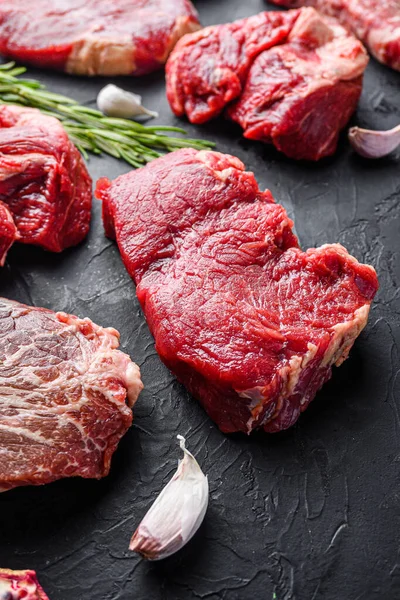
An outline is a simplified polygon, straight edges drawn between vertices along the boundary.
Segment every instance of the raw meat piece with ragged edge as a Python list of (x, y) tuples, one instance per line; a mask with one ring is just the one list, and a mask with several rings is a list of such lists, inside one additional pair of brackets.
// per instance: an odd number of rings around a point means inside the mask
[(201, 124), (218, 115), (229, 103), (240, 95), (250, 67), (253, 61), (261, 52), (285, 41), (298, 17), (300, 11), (289, 11), (287, 12), (265, 12), (231, 23), (207, 27), (181, 40), (169, 58), (166, 69), (167, 81), (167, 96), (173, 112), (179, 116), (186, 114), (192, 123)]
[[(6, 251), (14, 241), (36, 245), (53, 252), (59, 252), (82, 241), (89, 231), (92, 197), (92, 183), (80, 153), (72, 143), (58, 120), (44, 115), (36, 109), (0, 105), (0, 264), (4, 262)], [(11, 216), (14, 223), (14, 228), (11, 222)]]
[(50, 600), (39, 583), (35, 571), (31, 570), (18, 570), (18, 571), (0, 568), (0, 596), (1, 600)]
[(167, 64), (167, 95), (174, 113), (179, 116), (186, 114), (192, 123), (202, 123), (216, 116), (227, 108), (227, 114), (243, 127), (245, 137), (271, 143), (288, 156), (298, 159), (316, 160), (334, 153), (340, 133), (355, 110), (362, 90), (362, 76), (368, 62), (368, 56), (362, 44), (334, 20), (322, 16), (312, 8), (283, 12), (267, 12), (231, 23), (209, 27), (197, 33), (186, 36), (178, 43)]
[(335, 17), (365, 43), (370, 51), (377, 60), (396, 70), (400, 70), (400, 0), (269, 0), (272, 4), (288, 7), (310, 6), (314, 7), (324, 14)]
[(2, 0), (0, 4), (0, 53), (8, 57), (45, 68), (53, 68), (79, 75), (141, 75), (161, 68), (179, 38), (200, 28), (197, 13), (190, 0), (62, 0), (35, 0)]
[(132, 423), (132, 408), (142, 388), (139, 369), (127, 355), (118, 350), (120, 334), (112, 328), (102, 328), (88, 319), (81, 319), (65, 313), (57, 313), (41, 308), (30, 307), (7, 299), (0, 299), (0, 492), (24, 485), (40, 485), (65, 477), (101, 478), (108, 474), (112, 456), (120, 440)]
[(282, 430), (292, 425), (331, 375), (332, 366), (345, 360), (355, 340), (367, 322), (371, 302), (378, 288), (377, 276), (372, 266), (359, 264), (340, 244), (330, 244), (303, 252), (292, 230), (292, 223), (282, 206), (276, 204), (269, 191), (261, 192), (254, 177), (237, 158), (213, 152), (184, 149), (155, 160), (148, 166), (121, 176), (112, 182), (102, 178), (97, 184), (96, 196), (103, 200), (103, 215), (106, 234), (117, 241), (125, 266), (137, 285), (137, 294), (162, 360), (195, 397), (224, 432), (242, 431), (247, 433), (261, 427), (270, 432)]
[(298, 159), (318, 160), (335, 152), (340, 132), (346, 125), (356, 108), (362, 91), (362, 75), (367, 63), (366, 55), (360, 44), (341, 26), (332, 21), (328, 24), (312, 9), (303, 9), (285, 43), (260, 54), (251, 65), (240, 99), (228, 108), (227, 114), (243, 128), (245, 137), (270, 143), (291, 158)]

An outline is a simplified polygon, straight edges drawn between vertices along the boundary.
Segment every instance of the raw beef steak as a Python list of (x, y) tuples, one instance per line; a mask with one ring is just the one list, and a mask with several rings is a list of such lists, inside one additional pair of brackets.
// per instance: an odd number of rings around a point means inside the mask
[(201, 124), (220, 114), (228, 103), (240, 96), (249, 69), (253, 61), (261, 52), (286, 41), (289, 34), (299, 15), (299, 11), (287, 12), (264, 12), (245, 19), (222, 25), (210, 26), (186, 37), (178, 43), (168, 61), (166, 69), (167, 79), (167, 96), (174, 113), (179, 116), (186, 114), (192, 123)]
[(44, 115), (35, 109), (24, 108), (2, 105), (0, 109), (0, 264), (4, 261), (6, 251), (15, 239), (23, 243), (37, 245), (47, 250), (58, 252), (81, 241), (89, 230), (92, 197), (91, 180), (80, 154), (72, 143), (58, 120)]
[(311, 7), (287, 12), (268, 12), (228, 24), (209, 27), (199, 32), (186, 36), (178, 43), (167, 64), (167, 95), (174, 113), (179, 116), (186, 114), (192, 123), (202, 123), (216, 116), (232, 101), (237, 100), (226, 113), (243, 127), (245, 137), (271, 143), (292, 158), (314, 160), (330, 155), (336, 150), (339, 133), (355, 110), (362, 88), (362, 76), (369, 60), (362, 44), (334, 20), (322, 16)]
[(261, 192), (254, 177), (237, 158), (212, 152), (183, 149), (156, 160), (146, 167), (119, 177), (112, 183), (105, 179), (98, 181), (96, 195), (103, 200), (103, 217), (107, 236), (116, 238), (125, 266), (137, 285), (137, 294), (154, 337), (159, 356), (201, 403), (224, 432), (249, 431), (261, 427), (270, 432), (282, 430), (292, 425), (331, 374), (332, 364), (340, 365), (346, 358), (355, 340), (367, 322), (370, 304), (379, 286), (373, 267), (360, 264), (339, 244), (329, 244), (303, 253), (292, 230), (293, 225), (282, 206), (275, 203), (269, 191)]
[(36, 572), (32, 570), (16, 571), (8, 569), (0, 569), (0, 600), (49, 600), (43, 589), (40, 585), (37, 579)]
[(87, 478), (101, 478), (109, 473), (111, 458), (120, 440), (131, 424), (133, 406), (142, 387), (139, 369), (127, 355), (118, 350), (119, 334), (115, 329), (99, 327), (89, 320), (40, 308), (31, 307), (5, 299), (0, 299), (0, 492), (19, 486), (44, 484), (64, 477), (79, 476)]
[(336, 17), (344, 25), (363, 41), (377, 60), (396, 70), (400, 70), (400, 0), (269, 0), (274, 4), (287, 7), (312, 6), (327, 15)]
[(340, 131), (345, 127), (356, 108), (362, 89), (362, 75), (368, 62), (363, 47), (339, 25), (324, 22), (313, 9), (303, 9), (285, 43), (262, 53), (254, 60), (239, 100), (229, 108), (227, 114), (243, 128), (245, 137), (270, 143), (291, 158), (314, 160), (333, 154), (336, 150)]
[(27, 0), (3, 0), (0, 4), (0, 54), (42, 67), (60, 69), (77, 75), (141, 75), (159, 68), (164, 64), (170, 52), (180, 37), (199, 28), (198, 14), (189, 0), (38, 0), (34, 2)]

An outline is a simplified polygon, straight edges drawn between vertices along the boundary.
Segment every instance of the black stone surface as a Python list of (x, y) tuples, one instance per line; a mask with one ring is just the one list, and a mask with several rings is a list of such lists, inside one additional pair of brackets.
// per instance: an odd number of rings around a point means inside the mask
[[(0, 567), (35, 569), (51, 600), (175, 600), (195, 598), (213, 600), (392, 600), (400, 598), (399, 440), (400, 424), (400, 375), (399, 354), (400, 324), (399, 259), (400, 163), (398, 154), (374, 163), (355, 156), (344, 138), (335, 157), (316, 164), (295, 163), (265, 145), (243, 141), (237, 128), (222, 119), (202, 127), (185, 126), (191, 135), (215, 140), (220, 151), (236, 154), (254, 171), (262, 188), (268, 186), (294, 219), (303, 248), (340, 241), (359, 259), (375, 265), (382, 285), (372, 309), (369, 324), (357, 342), (347, 362), (335, 374), (294, 428), (281, 434), (223, 435), (159, 360), (136, 298), (134, 287), (121, 262), (116, 246), (103, 235), (99, 203), (95, 200), (91, 232), (85, 244), (56, 256), (30, 247), (15, 246), (0, 274), (0, 295), (27, 303), (86, 316), (105, 326), (113, 326), (121, 332), (122, 346), (141, 367), (145, 389), (136, 406), (134, 425), (122, 441), (113, 460), (111, 475), (102, 481), (66, 480), (39, 488), (23, 488), (0, 495)], [(175, 438), (180, 432), (210, 478), (210, 505), (202, 528), (184, 550), (161, 563), (149, 563), (128, 551), (129, 538), (147, 509), (173, 473), (180, 453)], [(389, 128), (400, 122), (400, 75), (371, 60), (366, 74), (364, 92), (354, 122), (372, 128)], [(198, 0), (196, 4), (205, 25), (247, 16), (264, 9), (263, 0)], [(159, 123), (176, 124), (165, 98), (162, 72), (148, 77), (118, 80), (121, 86), (143, 94), (147, 106), (160, 112)], [(30, 70), (53, 89), (86, 102), (93, 101), (104, 82)], [(94, 180), (103, 174), (112, 178), (130, 169), (122, 161), (90, 158), (89, 168)]]

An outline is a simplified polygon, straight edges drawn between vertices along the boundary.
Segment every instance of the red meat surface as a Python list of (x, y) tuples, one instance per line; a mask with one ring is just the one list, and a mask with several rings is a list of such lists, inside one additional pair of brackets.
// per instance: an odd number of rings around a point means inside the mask
[(4, 266), (5, 261), (7, 253), (12, 244), (18, 239), (18, 235), (16, 227), (14, 221), (10, 212), (6, 205), (0, 202), (0, 266)]
[(396, 70), (400, 70), (400, 0), (269, 0), (274, 4), (287, 7), (312, 6), (324, 14), (335, 17), (361, 40), (362, 40), (377, 60)]
[(0, 54), (46, 68), (54, 68), (81, 75), (139, 75), (153, 71), (163, 65), (178, 39), (186, 33), (194, 31), (200, 27), (197, 13), (189, 0), (62, 0), (38, 0), (34, 3), (28, 0), (2, 0), (0, 4)]
[(0, 569), (0, 598), (3, 600), (49, 600), (48, 597), (39, 583), (37, 577), (36, 572), (32, 570), (23, 570), (15, 571), (8, 569)]
[(79, 243), (87, 234), (90, 222), (92, 196), (91, 180), (80, 154), (70, 140), (57, 119), (42, 115), (38, 110), (11, 106), (0, 106), (0, 263), (4, 261), (6, 251), (14, 240), (24, 243), (37, 245), (49, 251), (58, 252), (68, 247)]
[(167, 95), (174, 113), (179, 116), (186, 114), (192, 123), (202, 123), (216, 116), (228, 106), (227, 115), (242, 126), (245, 137), (273, 144), (288, 156), (298, 159), (318, 160), (335, 152), (340, 132), (356, 108), (362, 88), (362, 76), (368, 61), (363, 45), (334, 20), (322, 16), (311, 7), (287, 12), (268, 12), (228, 24), (213, 26), (191, 35), (187, 35), (178, 43), (167, 64)]
[(361, 45), (340, 26), (325, 23), (313, 9), (303, 9), (285, 43), (260, 54), (252, 64), (242, 93), (238, 101), (228, 109), (228, 115), (242, 126), (246, 138), (272, 143), (279, 150), (294, 159), (318, 160), (335, 152), (340, 132), (346, 125), (357, 106), (362, 89), (362, 74), (367, 63), (366, 55)]
[(139, 369), (126, 354), (119, 351), (119, 333), (111, 328), (102, 328), (88, 319), (81, 319), (65, 313), (55, 313), (49, 310), (31, 307), (5, 299), (0, 300), (0, 492), (24, 485), (40, 485), (65, 477), (79, 476), (87, 478), (101, 478), (108, 474), (112, 456), (120, 440), (131, 424), (133, 406), (142, 387)]
[(254, 177), (237, 158), (213, 152), (183, 149), (156, 160), (145, 167), (121, 176), (112, 182), (102, 178), (97, 184), (96, 196), (103, 200), (103, 218), (107, 235), (116, 239), (126, 268), (136, 283), (138, 296), (161, 358), (177, 377), (202, 404), (208, 413), (224, 432), (248, 432), (261, 427), (270, 432), (282, 430), (292, 425), (306, 408), (324, 382), (330, 378), (333, 365), (340, 365), (346, 358), (356, 338), (367, 322), (370, 304), (378, 288), (376, 273), (371, 266), (359, 264), (340, 244), (330, 244), (303, 252), (292, 230), (292, 223), (282, 206), (276, 203), (269, 191), (261, 192)]
[(255, 57), (265, 50), (285, 41), (299, 15), (299, 10), (288, 12), (264, 12), (254, 16), (227, 24), (208, 27), (184, 38), (178, 43), (167, 64), (166, 70), (167, 78), (167, 96), (174, 113), (179, 116), (186, 114), (192, 123), (203, 123), (216, 116), (233, 100), (240, 95), (250, 67)]

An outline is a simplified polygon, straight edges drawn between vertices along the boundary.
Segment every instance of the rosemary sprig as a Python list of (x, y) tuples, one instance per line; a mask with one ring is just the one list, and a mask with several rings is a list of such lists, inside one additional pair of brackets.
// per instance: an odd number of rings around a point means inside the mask
[(211, 142), (203, 140), (169, 136), (164, 133), (177, 133), (186, 135), (185, 130), (178, 127), (166, 126), (148, 126), (126, 119), (106, 117), (98, 110), (81, 105), (73, 99), (47, 90), (39, 81), (20, 77), (27, 71), (24, 66), (16, 66), (14, 62), (0, 65), (0, 104), (14, 104), (37, 108), (44, 114), (55, 117), (61, 121), (70, 138), (84, 156), (88, 158), (88, 152), (99, 154), (105, 153), (124, 160), (134, 167), (139, 167), (162, 154), (158, 151), (167, 152), (186, 147), (198, 149), (210, 149), (216, 145)]

